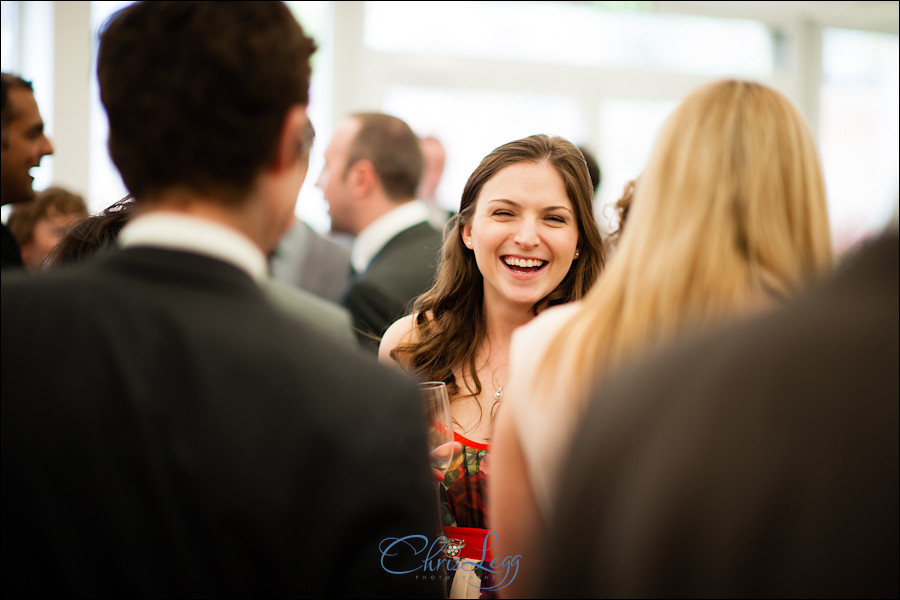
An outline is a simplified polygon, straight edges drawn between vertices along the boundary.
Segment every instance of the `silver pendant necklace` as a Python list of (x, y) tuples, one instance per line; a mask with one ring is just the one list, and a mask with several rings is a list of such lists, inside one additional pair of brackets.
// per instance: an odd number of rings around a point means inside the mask
[(491, 374), (491, 384), (495, 387), (495, 391), (493, 395), (495, 402), (498, 402), (502, 400), (505, 383), (498, 386), (496, 382), (498, 372), (499, 370), (501, 375), (505, 374), (500, 370), (502, 369), (508, 371), (509, 364), (504, 364), (494, 368)]

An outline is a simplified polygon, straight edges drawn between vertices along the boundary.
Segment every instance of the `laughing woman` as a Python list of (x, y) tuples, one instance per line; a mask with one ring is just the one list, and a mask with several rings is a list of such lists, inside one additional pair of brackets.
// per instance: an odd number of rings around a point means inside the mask
[[(480, 561), (488, 531), (486, 487), (493, 422), (508, 382), (510, 340), (514, 330), (548, 307), (581, 299), (597, 278), (604, 265), (604, 247), (593, 213), (593, 192), (587, 167), (581, 152), (571, 143), (559, 137), (535, 135), (500, 146), (484, 158), (465, 185), (458, 214), (446, 235), (435, 285), (415, 301), (413, 313), (397, 321), (386, 331), (379, 350), (379, 361), (397, 364), (420, 379), (443, 381), (448, 385), (456, 440), (463, 445), (462, 460), (448, 472), (441, 487), (444, 532), (455, 547), (461, 546), (460, 557)], [(458, 569), (449, 593), (451, 597), (473, 596), (469, 586), (478, 586), (490, 597), (504, 583), (492, 581), (492, 573), (481, 566)]]

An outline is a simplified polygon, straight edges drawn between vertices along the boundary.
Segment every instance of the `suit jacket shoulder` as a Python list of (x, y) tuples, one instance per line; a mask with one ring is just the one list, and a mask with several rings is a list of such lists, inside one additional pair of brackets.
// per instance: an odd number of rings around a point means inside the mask
[(348, 246), (328, 238), (314, 230), (306, 223), (301, 221), (289, 230), (270, 259), (270, 265), (273, 278), (299, 287), (331, 301), (340, 302), (346, 290), (351, 274), (350, 250)]
[(418, 534), (433, 536), (437, 517), (419, 396), (412, 381), (277, 309), (247, 274), (227, 264), (197, 254), (133, 247), (64, 272), (2, 278), (2, 357), (3, 525), (4, 591), (51, 596), (248, 596), (439, 597), (440, 583), (387, 573), (380, 564), (382, 540)]
[(391, 323), (408, 313), (413, 300), (432, 286), (440, 255), (442, 239), (441, 233), (428, 223), (424, 222), (405, 230), (390, 240), (372, 261), (366, 272), (360, 275), (351, 286), (343, 303), (353, 315), (355, 325), (360, 334), (360, 342), (367, 348), (377, 350), (377, 343), (371, 336), (380, 337)]
[(351, 316), (348, 310), (341, 305), (323, 298), (305, 290), (274, 279), (267, 279), (260, 282), (264, 290), (277, 306), (291, 315), (347, 345), (352, 348), (358, 348), (358, 343), (353, 329)]

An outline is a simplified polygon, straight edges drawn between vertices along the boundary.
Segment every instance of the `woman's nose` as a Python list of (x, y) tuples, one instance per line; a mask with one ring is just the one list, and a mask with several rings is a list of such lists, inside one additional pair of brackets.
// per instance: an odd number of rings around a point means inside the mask
[(519, 225), (514, 235), (514, 242), (518, 245), (524, 248), (531, 248), (538, 245), (540, 242), (540, 237), (538, 233), (537, 224), (531, 220), (524, 220)]

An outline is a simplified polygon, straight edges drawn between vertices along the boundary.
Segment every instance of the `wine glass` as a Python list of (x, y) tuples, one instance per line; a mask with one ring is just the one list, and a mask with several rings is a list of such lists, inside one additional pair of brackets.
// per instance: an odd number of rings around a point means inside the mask
[(454, 438), (449, 406), (449, 400), (446, 383), (438, 381), (420, 382), (419, 388), (424, 399), (424, 407), (428, 427), (427, 434), (430, 451), (430, 459), (432, 468), (442, 476), (446, 473), (452, 462), (455, 452)]

